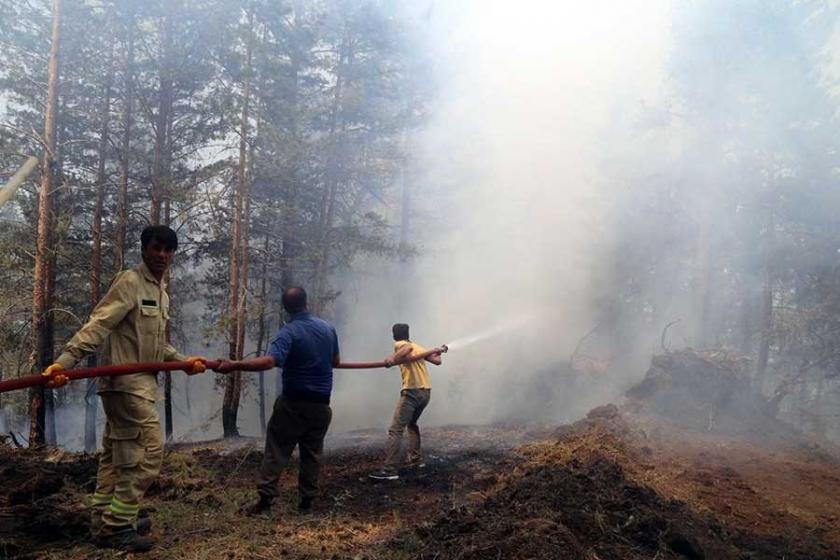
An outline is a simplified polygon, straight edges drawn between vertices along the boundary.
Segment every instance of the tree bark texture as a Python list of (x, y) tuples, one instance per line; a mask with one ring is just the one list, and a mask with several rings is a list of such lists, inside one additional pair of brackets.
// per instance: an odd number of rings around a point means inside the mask
[(121, 271), (125, 263), (126, 242), (128, 221), (128, 189), (130, 170), (130, 147), (131, 127), (133, 118), (134, 58), (134, 19), (130, 16), (128, 22), (126, 56), (124, 81), (125, 93), (123, 112), (123, 130), (120, 159), (121, 173), (117, 207), (117, 222), (115, 236), (115, 272)]
[[(109, 136), (111, 94), (113, 75), (113, 52), (109, 58), (109, 68), (104, 87), (102, 109), (100, 115), (100, 131), (94, 216), (91, 230), (92, 240), (89, 305), (91, 310), (95, 308), (101, 296), (102, 244), (102, 224), (106, 182), (106, 166)], [(85, 425), (84, 446), (85, 452), (91, 454), (95, 452), (97, 447), (96, 429), (98, 406), (96, 398), (96, 379), (88, 379), (85, 397)], [(92, 353), (88, 359), (88, 367), (95, 367), (97, 363), (97, 353)]]
[(319, 233), (319, 253), (316, 268), (316, 312), (323, 313), (326, 308), (328, 298), (326, 293), (331, 249), (330, 235), (335, 211), (336, 198), (339, 186), (341, 150), (339, 146), (344, 126), (344, 119), (340, 116), (342, 105), (342, 98), (345, 81), (344, 74), (352, 64), (353, 54), (349, 33), (345, 32), (339, 54), (339, 59), (336, 71), (336, 81), (331, 112), (329, 151), (326, 173), (326, 182), (322, 197)]
[[(240, 139), (236, 186), (233, 198), (234, 214), (231, 226), (229, 309), (230, 324), (229, 335), (229, 359), (234, 360), (242, 360), (244, 336), (244, 290), (247, 286), (247, 256), (247, 239), (245, 223), (245, 198), (247, 194), (247, 166), (249, 123), (249, 109), (251, 89), (253, 14), (249, 14), (250, 26), (246, 43), (245, 63), (243, 81), (243, 101), (240, 125)], [(242, 372), (235, 371), (228, 374), (224, 395), (222, 416), (224, 437), (239, 437), (237, 419), (242, 387)]]
[[(44, 129), (44, 152), (41, 183), (38, 195), (38, 211), (37, 238), (33, 285), (32, 332), (32, 346), (35, 354), (33, 368), (37, 372), (42, 371), (52, 363), (52, 341), (51, 324), (48, 318), (52, 298), (50, 276), (52, 229), (52, 200), (55, 178), (57, 115), (59, 83), (59, 62), (62, 0), (53, 0), (51, 42), (48, 65), (48, 88)], [(41, 386), (30, 390), (30, 430), (29, 443), (31, 447), (45, 444), (45, 389)]]

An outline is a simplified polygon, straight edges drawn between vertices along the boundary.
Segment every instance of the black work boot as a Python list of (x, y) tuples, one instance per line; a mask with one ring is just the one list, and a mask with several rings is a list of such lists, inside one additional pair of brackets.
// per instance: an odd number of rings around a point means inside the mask
[(257, 516), (271, 509), (273, 501), (273, 499), (264, 495), (260, 495), (259, 500), (252, 505), (243, 507), (240, 511), (243, 514), (250, 516)]
[(100, 535), (95, 541), (96, 546), (103, 548), (110, 548), (130, 552), (146, 552), (152, 549), (155, 544), (155, 540), (147, 536), (140, 536), (136, 530), (132, 528), (128, 530)]
[(151, 531), (152, 525), (152, 520), (148, 517), (141, 517), (137, 519), (136, 526), (136, 530), (139, 535), (142, 536), (148, 535)]
[(303, 514), (308, 514), (312, 512), (312, 508), (313, 498), (311, 497), (301, 497), (298, 506), (298, 511)]

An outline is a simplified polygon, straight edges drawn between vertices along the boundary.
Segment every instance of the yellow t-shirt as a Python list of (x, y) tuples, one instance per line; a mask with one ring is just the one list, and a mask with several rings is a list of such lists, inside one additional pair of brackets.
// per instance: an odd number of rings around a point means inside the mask
[[(412, 361), (414, 362), (404, 363), (399, 365), (400, 371), (402, 378), (402, 389), (431, 389), (430, 379), (426, 365), (425, 360)], [(427, 351), (425, 348), (411, 341), (402, 340), (395, 342), (395, 351), (398, 351), (406, 345), (410, 345), (412, 349), (410, 356), (416, 356)]]

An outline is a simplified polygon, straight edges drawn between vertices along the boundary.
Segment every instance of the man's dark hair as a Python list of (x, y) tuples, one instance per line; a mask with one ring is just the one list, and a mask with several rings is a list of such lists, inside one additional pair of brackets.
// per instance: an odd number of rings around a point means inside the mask
[(282, 293), (282, 304), (284, 308), (288, 313), (293, 314), (306, 310), (307, 306), (307, 294), (303, 287), (289, 287)]
[(154, 239), (166, 248), (174, 252), (178, 246), (178, 239), (175, 231), (165, 225), (153, 225), (145, 227), (141, 234), (141, 249), (145, 249)]
[(393, 325), (392, 330), (394, 341), (409, 340), (409, 325), (402, 323), (398, 323)]

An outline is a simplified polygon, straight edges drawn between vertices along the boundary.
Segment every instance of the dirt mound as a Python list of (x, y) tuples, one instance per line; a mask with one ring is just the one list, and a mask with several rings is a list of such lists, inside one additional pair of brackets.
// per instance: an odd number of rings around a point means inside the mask
[[(776, 503), (759, 494), (749, 473), (740, 473), (741, 465), (723, 466), (703, 451), (706, 464), (699, 463), (697, 455), (684, 456), (670, 452), (693, 435), (685, 430), (663, 426), (658, 419), (628, 414), (611, 405), (594, 409), (586, 419), (558, 431), (557, 441), (523, 446), (525, 461), (498, 482), (483, 503), (450, 512), (431, 525), (420, 529), (419, 534), (441, 559), (474, 560), (489, 558), (527, 559), (531, 558), (608, 559), (769, 559), (810, 560), (840, 558), (833, 536), (840, 538), (836, 517), (829, 535), (818, 530), (829, 517), (822, 505), (803, 498), (797, 505), (787, 501)], [(812, 521), (790, 514), (794, 507), (814, 513), (823, 511), (823, 517)], [(798, 491), (778, 481), (780, 493)], [(720, 444), (702, 441), (697, 447), (706, 450)], [(753, 463), (756, 456), (742, 457), (744, 463)], [(730, 442), (735, 453), (743, 442)], [(757, 459), (770, 461), (770, 454)], [(801, 483), (810, 487), (811, 479)], [(789, 456), (780, 459), (790, 464)]]
[(650, 367), (642, 381), (627, 391), (628, 405), (635, 410), (663, 416), (683, 427), (731, 433), (777, 433), (794, 434), (793, 430), (768, 414), (766, 401), (754, 388), (749, 379), (749, 363), (744, 357), (721, 351), (698, 352), (691, 350), (683, 350), (653, 357)]
[(0, 455), (0, 480), (6, 490), (0, 493), (0, 558), (13, 557), (28, 549), (31, 542), (46, 543), (81, 537), (87, 533), (87, 520), (80, 497), (82, 493), (91, 491), (95, 485), (96, 461), (91, 457), (67, 453), (57, 450), (47, 453), (38, 451), (5, 449)]
[(514, 479), (509, 481), (477, 510), (461, 509), (441, 518), (427, 534), (442, 545), (444, 557), (461, 559), (510, 558), (566, 558), (570, 559), (617, 558), (685, 557), (694, 559), (726, 557), (733, 549), (712, 531), (721, 531), (696, 517), (682, 503), (664, 500), (649, 488), (634, 484), (627, 479), (620, 465), (603, 457), (552, 466), (540, 463), (528, 463)]

